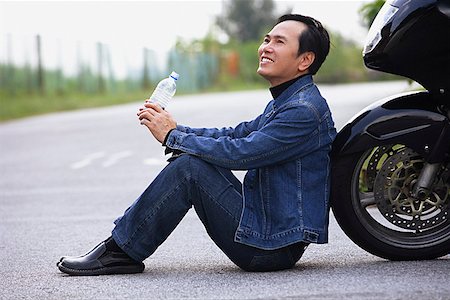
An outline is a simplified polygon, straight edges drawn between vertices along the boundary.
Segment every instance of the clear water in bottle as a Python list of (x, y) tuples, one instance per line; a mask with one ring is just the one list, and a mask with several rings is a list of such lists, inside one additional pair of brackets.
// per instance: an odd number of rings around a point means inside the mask
[(150, 101), (158, 104), (163, 108), (165, 108), (172, 97), (173, 97), (176, 92), (176, 81), (178, 80), (179, 76), (176, 72), (172, 72), (169, 77), (164, 79), (160, 81), (150, 97)]

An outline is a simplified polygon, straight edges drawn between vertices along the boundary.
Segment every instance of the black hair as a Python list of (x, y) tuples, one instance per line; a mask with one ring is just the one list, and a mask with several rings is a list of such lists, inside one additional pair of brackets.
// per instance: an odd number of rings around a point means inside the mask
[(313, 62), (309, 68), (309, 73), (313, 75), (317, 73), (329, 52), (330, 46), (330, 40), (329, 35), (327, 31), (320, 22), (311, 17), (298, 14), (286, 14), (279, 18), (276, 24), (278, 24), (282, 22), (291, 20), (301, 22), (307, 25), (307, 30), (303, 31), (299, 36), (299, 46), (298, 55), (307, 52), (311, 51), (315, 54), (315, 58)]

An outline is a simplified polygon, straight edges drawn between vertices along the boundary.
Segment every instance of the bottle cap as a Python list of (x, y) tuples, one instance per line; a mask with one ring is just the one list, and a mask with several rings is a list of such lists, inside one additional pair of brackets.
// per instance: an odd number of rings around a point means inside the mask
[(178, 80), (179, 76), (179, 74), (173, 71), (172, 72), (170, 75), (170, 77), (171, 77), (176, 80)]

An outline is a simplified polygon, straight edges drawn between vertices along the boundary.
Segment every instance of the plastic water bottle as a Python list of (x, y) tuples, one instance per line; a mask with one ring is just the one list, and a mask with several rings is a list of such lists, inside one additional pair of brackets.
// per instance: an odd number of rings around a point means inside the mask
[(174, 95), (176, 92), (176, 81), (178, 80), (179, 76), (176, 72), (172, 72), (169, 77), (164, 79), (159, 82), (155, 89), (150, 97), (150, 102), (159, 104), (163, 109), (165, 108), (170, 100)]

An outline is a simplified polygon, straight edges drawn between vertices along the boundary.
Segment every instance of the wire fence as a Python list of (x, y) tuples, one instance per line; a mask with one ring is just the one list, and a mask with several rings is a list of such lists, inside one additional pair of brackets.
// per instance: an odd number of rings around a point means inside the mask
[(12, 95), (35, 93), (48, 94), (60, 94), (76, 92), (89, 94), (115, 92), (119, 90), (131, 91), (143, 89), (147, 90), (151, 89), (164, 77), (168, 76), (172, 70), (176, 70), (182, 76), (177, 85), (178, 91), (191, 92), (196, 92), (212, 85), (219, 75), (221, 62), (224, 54), (217, 51), (210, 51), (190, 49), (181, 50), (174, 47), (167, 53), (158, 55), (155, 51), (147, 48), (135, 49), (126, 54), (103, 43), (82, 43), (64, 44), (60, 41), (47, 40), (40, 36), (16, 38), (9, 36), (0, 37), (0, 93)]
[[(159, 53), (152, 49), (139, 47), (125, 51), (100, 42), (64, 42), (39, 36), (15, 37), (9, 36), (0, 36), (0, 96), (9, 100), (17, 96), (32, 94), (57, 95), (121, 93), (125, 92), (142, 91), (149, 93), (161, 79), (167, 76), (174, 70), (181, 75), (176, 87), (179, 92), (193, 93), (207, 89), (223, 90), (238, 88), (261, 87), (264, 82), (256, 72), (257, 66), (257, 50), (260, 42), (230, 43), (223, 45), (213, 39), (206, 38), (200, 41), (185, 43), (179, 41), (166, 53)], [(315, 78), (316, 82), (332, 83), (391, 79), (392, 76), (368, 70), (363, 65), (360, 47), (335, 33), (332, 37), (332, 50)]]

